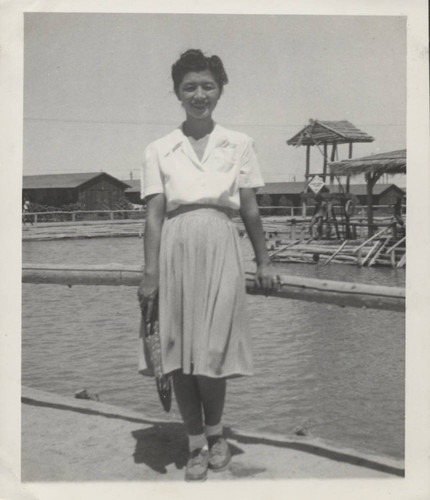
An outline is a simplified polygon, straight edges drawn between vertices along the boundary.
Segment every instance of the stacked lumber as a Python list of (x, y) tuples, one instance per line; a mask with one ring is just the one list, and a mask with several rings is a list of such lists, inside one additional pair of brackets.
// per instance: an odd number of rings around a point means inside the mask
[(384, 266), (400, 268), (405, 266), (406, 262), (405, 237), (395, 242), (387, 233), (390, 228), (385, 228), (370, 238), (360, 243), (356, 241), (341, 240), (326, 242), (301, 239), (293, 241), (282, 241), (275, 247), (271, 246), (270, 256), (274, 262), (295, 263), (321, 263), (325, 265), (332, 263), (352, 264), (360, 266)]

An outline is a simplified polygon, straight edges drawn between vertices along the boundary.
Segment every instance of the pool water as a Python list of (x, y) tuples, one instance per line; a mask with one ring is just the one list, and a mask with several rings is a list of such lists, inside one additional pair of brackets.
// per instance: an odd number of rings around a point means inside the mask
[[(404, 458), (404, 436), (405, 314), (386, 311), (368, 310), (261, 296), (248, 296), (254, 352), (254, 376), (229, 381), (224, 423), (242, 430), (268, 432), (288, 436), (299, 430), (333, 445), (396, 458)], [(24, 385), (71, 396), (83, 388), (99, 395), (101, 401), (141, 411), (150, 416), (180, 420), (176, 404), (168, 415), (164, 413), (158, 400), (153, 379), (137, 374), (137, 339), (140, 315), (135, 287), (37, 285), (23, 284), (22, 350), (22, 380)], [(137, 265), (143, 263), (142, 240), (136, 237), (23, 242), (23, 263), (100, 264), (114, 263)], [(395, 286), (405, 286), (405, 271), (386, 268), (360, 268), (349, 265), (279, 264), (282, 273), (318, 278)], [(249, 241), (243, 238), (242, 242), (247, 271), (254, 269)]]

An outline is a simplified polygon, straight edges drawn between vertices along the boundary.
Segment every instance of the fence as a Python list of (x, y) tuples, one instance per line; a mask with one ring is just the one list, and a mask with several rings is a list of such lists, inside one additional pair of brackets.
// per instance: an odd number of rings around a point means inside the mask
[[(28, 212), (23, 214), (23, 221), (35, 224), (41, 222), (73, 222), (86, 221), (109, 220), (122, 220), (126, 219), (135, 220), (144, 219), (146, 211), (143, 206), (142, 210), (111, 210), (77, 211), (73, 212), (61, 211), (33, 212)], [(306, 205), (306, 207), (288, 206), (259, 206), (261, 216), (275, 216), (298, 217), (304, 218), (312, 216), (314, 207)], [(391, 205), (373, 205), (374, 218), (383, 217), (390, 217), (394, 214)], [(362, 205), (355, 207), (355, 217), (361, 218), (363, 222), (367, 219), (367, 206)], [(341, 207), (334, 206), (335, 215), (340, 218), (341, 216)], [(403, 214), (407, 213), (404, 207)]]
[(69, 222), (92, 221), (103, 220), (101, 221), (116, 220), (141, 220), (145, 218), (145, 210), (98, 210), (94, 211), (73, 211), (75, 212), (61, 211), (31, 212), (23, 213), (23, 221), (30, 223), (37, 224), (41, 222)]
[[(314, 209), (314, 205), (307, 205), (303, 206), (259, 206), (260, 213), (263, 215), (276, 215), (294, 217), (309, 217), (313, 215)], [(374, 217), (388, 217), (393, 215), (393, 209), (392, 205), (373, 205), (373, 211)], [(358, 217), (367, 218), (367, 205), (355, 205), (354, 215)], [(336, 216), (341, 217), (342, 213), (342, 208), (338, 205), (334, 205), (333, 208)], [(402, 207), (402, 214), (406, 215), (406, 207)]]
[[(121, 236), (127, 226), (127, 234), (141, 235), (145, 218), (145, 211), (119, 210), (113, 211), (106, 210), (102, 211), (62, 212), (52, 212), (30, 213), (23, 215), (23, 221), (26, 229), (30, 228), (29, 223), (36, 230), (39, 226), (40, 230), (49, 231), (53, 239), (59, 233), (73, 232), (74, 237), (83, 232), (100, 236), (100, 232), (103, 226), (107, 235), (112, 236), (116, 235)], [(286, 237), (294, 240), (298, 238), (309, 238), (311, 217), (295, 216), (265, 216), (263, 211), (263, 228), (268, 238)], [(349, 233), (347, 234), (345, 222), (338, 216), (336, 221), (324, 222), (323, 230), (325, 239), (353, 239), (367, 237), (369, 227), (366, 216), (352, 216), (349, 222)], [(372, 229), (377, 229), (391, 225), (393, 238), (402, 237), (404, 233), (404, 229), (393, 223), (393, 216), (389, 217), (374, 217), (374, 223)], [(245, 230), (240, 217), (234, 219), (238, 223), (239, 231), (243, 234)]]

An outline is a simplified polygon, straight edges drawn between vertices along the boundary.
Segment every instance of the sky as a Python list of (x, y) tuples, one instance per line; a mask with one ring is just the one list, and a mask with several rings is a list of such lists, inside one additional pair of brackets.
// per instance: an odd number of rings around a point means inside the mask
[[(214, 114), (215, 120), (223, 126), (248, 133), (255, 141), (265, 182), (304, 180), (306, 148), (287, 146), (286, 142), (312, 119), (329, 120), (347, 120), (376, 139), (373, 143), (354, 145), (353, 157), (406, 148), (406, 20), (399, 16), (299, 16), (295, 15), (26, 13), (24, 17), (24, 154), (23, 171), (25, 175), (57, 173), (105, 171), (121, 179), (138, 178), (144, 150), (149, 142), (169, 132), (184, 120), (183, 110), (172, 89), (170, 67), (182, 52), (189, 48), (201, 48), (207, 55), (218, 54), (223, 60), (229, 79)], [(311, 154), (311, 173), (322, 172), (322, 154), (314, 147)], [(347, 158), (348, 146), (339, 146), (339, 159)], [(404, 187), (405, 177), (397, 176), (388, 180)]]

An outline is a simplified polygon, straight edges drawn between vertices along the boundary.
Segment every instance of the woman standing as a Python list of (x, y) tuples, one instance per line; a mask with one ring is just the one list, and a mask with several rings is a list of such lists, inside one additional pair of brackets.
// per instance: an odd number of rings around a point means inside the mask
[(215, 123), (212, 115), (228, 79), (219, 56), (205, 57), (201, 50), (187, 50), (172, 67), (174, 90), (184, 109), (186, 118), (181, 127), (146, 147), (143, 171), (143, 196), (148, 202), (144, 241), (145, 271), (138, 293), (141, 306), (150, 312), (154, 297), (159, 294), (159, 316), (163, 371), (172, 376), (175, 395), (188, 435), (190, 453), (185, 474), (185, 480), (201, 480), (206, 478), (208, 468), (217, 471), (227, 468), (231, 457), (228, 445), (223, 436), (222, 417), (225, 399), (227, 378), (252, 374), (252, 358), (246, 310), (246, 294), (239, 236), (230, 214), (239, 209), (255, 253), (257, 265), (256, 285), (270, 290), (275, 282), (267, 251), (254, 189), (263, 185), (252, 139), (245, 134), (229, 130)]

